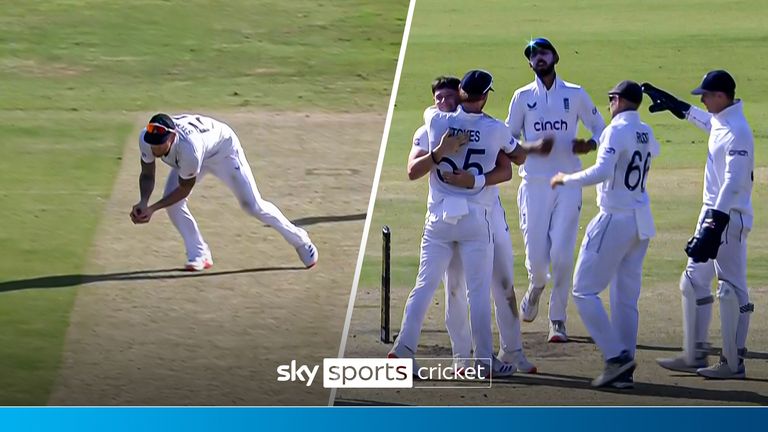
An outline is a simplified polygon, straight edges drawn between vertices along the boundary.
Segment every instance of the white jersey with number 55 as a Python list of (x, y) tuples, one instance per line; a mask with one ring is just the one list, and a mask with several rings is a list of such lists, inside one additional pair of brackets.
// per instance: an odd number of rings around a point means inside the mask
[[(231, 154), (232, 137), (234, 133), (231, 128), (224, 123), (209, 117), (193, 114), (183, 114), (173, 116), (177, 136), (168, 154), (160, 159), (173, 168), (177, 169), (181, 178), (187, 179), (195, 177), (199, 174), (205, 163), (210, 160)], [(155, 161), (155, 157), (152, 153), (151, 145), (144, 141), (145, 128), (140, 132), (139, 141), (142, 161), (150, 163)]]
[(457, 111), (449, 113), (439, 112), (435, 108), (426, 109), (425, 116), (430, 151), (438, 146), (443, 135), (448, 130), (451, 134), (466, 133), (469, 138), (469, 142), (452, 155), (444, 156), (430, 173), (429, 182), (430, 189), (428, 201), (428, 205), (437, 202), (442, 194), (465, 196), (468, 201), (490, 207), (494, 205), (497, 199), (497, 187), (489, 187), (468, 189), (447, 184), (440, 173), (463, 170), (475, 175), (488, 174), (495, 166), (499, 150), (509, 153), (516, 147), (517, 143), (504, 123), (484, 113), (467, 113), (460, 106)]
[(565, 177), (565, 183), (577, 183), (581, 185), (597, 184), (597, 203), (600, 208), (608, 210), (627, 210), (638, 209), (649, 205), (649, 198), (646, 190), (646, 186), (652, 159), (659, 155), (660, 147), (654, 136), (651, 128), (641, 120), (637, 111), (626, 111), (616, 115), (600, 136), (597, 160), (594, 166)]

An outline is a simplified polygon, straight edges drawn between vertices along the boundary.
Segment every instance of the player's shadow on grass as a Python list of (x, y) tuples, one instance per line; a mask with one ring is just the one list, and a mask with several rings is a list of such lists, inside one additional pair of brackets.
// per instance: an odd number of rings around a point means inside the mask
[[(592, 389), (597, 391), (622, 394), (633, 396), (660, 397), (691, 400), (722, 401), (768, 405), (768, 396), (751, 391), (733, 390), (718, 390), (665, 384), (641, 382), (635, 382), (635, 388), (630, 390), (604, 389)], [(540, 373), (535, 375), (527, 375), (517, 374), (511, 378), (497, 379), (493, 380), (495, 385), (506, 383), (517, 384), (542, 385), (555, 387), (577, 389), (591, 389), (589, 385), (591, 378), (561, 374), (545, 373)], [(768, 382), (768, 380), (756, 379), (747, 379), (753, 381)], [(702, 380), (700, 377), (690, 376), (691, 378)]]
[[(638, 344), (636, 350), (669, 352), (682, 352), (682, 347), (666, 346), (657, 346), (642, 344)], [(569, 336), (569, 343), (584, 344), (594, 344), (594, 341), (590, 337), (580, 336)], [(746, 359), (753, 359), (768, 360), (768, 353), (762, 352), (755, 352), (747, 351)], [(712, 347), (710, 351), (710, 355), (715, 356), (719, 356), (723, 350), (718, 347)]]
[(283, 271), (304, 270), (304, 267), (296, 266), (274, 266), (266, 267), (221, 271), (185, 272), (179, 268), (161, 269), (99, 274), (77, 274), (45, 276), (41, 277), (0, 282), (0, 292), (6, 292), (31, 289), (62, 288), (83, 285), (100, 282), (119, 281), (135, 281), (158, 280), (210, 277), (264, 272)]
[(306, 226), (324, 223), (342, 222), (364, 220), (366, 219), (366, 213), (357, 213), (359, 214), (339, 215), (317, 216), (313, 216), (295, 219), (291, 221), (294, 225), (302, 226)]

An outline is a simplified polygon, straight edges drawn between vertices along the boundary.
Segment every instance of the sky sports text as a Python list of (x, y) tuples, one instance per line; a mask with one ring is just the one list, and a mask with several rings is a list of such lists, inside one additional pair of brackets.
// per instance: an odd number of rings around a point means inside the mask
[[(342, 358), (329, 358), (323, 360), (323, 387), (328, 388), (402, 388), (449, 387), (488, 388), (492, 385), (488, 367), (476, 367), (474, 359), (434, 358), (406, 359), (370, 358), (346, 359)], [(308, 387), (315, 383), (320, 365), (300, 365), (295, 359), (288, 364), (277, 366), (277, 381), (282, 382), (302, 382)]]

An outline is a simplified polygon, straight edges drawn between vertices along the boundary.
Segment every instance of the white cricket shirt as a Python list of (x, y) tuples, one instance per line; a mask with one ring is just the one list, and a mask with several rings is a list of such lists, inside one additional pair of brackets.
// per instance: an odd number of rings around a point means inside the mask
[(460, 106), (455, 112), (449, 113), (440, 112), (433, 108), (428, 108), (424, 114), (428, 138), (427, 152), (438, 146), (443, 135), (449, 129), (456, 133), (469, 133), (469, 142), (452, 155), (444, 156), (430, 172), (428, 206), (439, 201), (444, 195), (465, 197), (467, 201), (476, 203), (490, 208), (498, 198), (498, 188), (494, 186), (470, 189), (449, 185), (443, 181), (441, 172), (462, 169), (474, 175), (481, 175), (490, 172), (496, 165), (496, 161), (499, 151), (512, 152), (517, 144), (504, 123), (484, 113), (467, 113)]
[[(167, 155), (161, 157), (162, 161), (173, 168), (178, 169), (179, 177), (189, 179), (197, 176), (207, 161), (230, 154), (233, 132), (229, 126), (212, 118), (193, 114), (180, 114), (172, 117), (175, 125), (177, 135)], [(156, 159), (151, 150), (152, 146), (144, 141), (145, 128), (140, 132), (139, 141), (142, 160), (146, 163), (151, 163)]]
[(649, 171), (651, 167), (651, 160), (659, 154), (660, 148), (651, 128), (641, 120), (638, 111), (625, 111), (615, 116), (600, 136), (597, 159), (594, 165), (582, 171), (564, 176), (566, 184), (574, 183), (582, 186), (596, 184), (598, 206), (605, 211), (638, 209), (649, 205), (650, 201), (646, 188)]
[(584, 89), (579, 86), (557, 78), (550, 89), (547, 89), (537, 76), (534, 82), (515, 91), (510, 103), (509, 112), (506, 123), (515, 138), (521, 138), (525, 141), (534, 141), (547, 136), (553, 136), (555, 140), (552, 152), (548, 155), (529, 155), (519, 170), (521, 177), (539, 177), (549, 179), (558, 172), (571, 173), (581, 169), (581, 162), (578, 155), (572, 152), (572, 140), (577, 137), (579, 119), (592, 133), (592, 137), (597, 141), (605, 126), (603, 118)]
[(751, 198), (753, 183), (754, 159), (754, 138), (750, 127), (743, 113), (743, 103), (738, 99), (734, 104), (717, 114), (711, 114), (696, 107), (691, 107), (687, 116), (688, 121), (709, 133), (708, 148), (708, 155), (705, 172), (703, 203), (708, 207), (728, 213), (732, 210), (736, 210), (746, 217), (744, 221), (745, 226), (751, 227), (753, 212)]

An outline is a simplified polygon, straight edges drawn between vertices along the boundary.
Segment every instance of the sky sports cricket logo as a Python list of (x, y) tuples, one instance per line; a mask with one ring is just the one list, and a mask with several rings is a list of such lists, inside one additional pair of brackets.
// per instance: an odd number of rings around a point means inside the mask
[[(433, 358), (401, 359), (377, 358), (360, 358), (354, 359), (328, 358), (323, 360), (322, 371), (322, 380), (324, 388), (430, 388), (434, 387), (451, 388), (491, 388), (492, 380), (489, 367), (490, 359), (476, 363), (473, 359)], [(302, 382), (308, 387), (319, 381), (320, 365), (299, 364), (295, 359), (288, 364), (277, 366), (277, 382)]]

